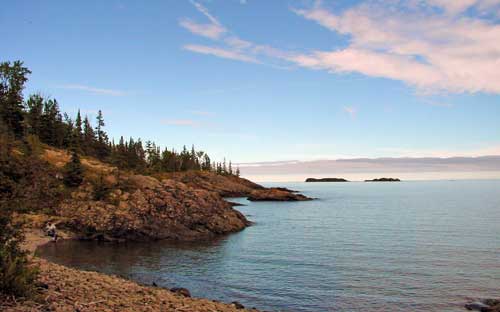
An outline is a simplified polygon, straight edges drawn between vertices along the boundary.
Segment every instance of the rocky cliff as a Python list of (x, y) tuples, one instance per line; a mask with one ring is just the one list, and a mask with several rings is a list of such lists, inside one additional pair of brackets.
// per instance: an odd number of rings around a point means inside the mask
[(191, 240), (209, 238), (214, 236), (238, 231), (243, 229), (251, 223), (239, 212), (233, 209), (229, 203), (222, 199), (219, 194), (201, 189), (196, 189), (179, 182), (167, 179), (160, 181), (152, 177), (137, 175), (133, 175), (126, 177), (121, 177), (112, 188), (104, 200), (95, 200), (94, 195), (95, 191), (94, 186), (88, 183), (83, 185), (73, 192), (70, 199), (64, 201), (56, 212), (67, 220), (66, 225), (84, 239), (117, 240), (137, 240), (158, 239)]
[[(155, 240), (160, 239), (183, 240), (196, 240), (239, 231), (251, 223), (227, 201), (222, 197), (246, 197), (250, 200), (296, 201), (310, 199), (302, 195), (283, 188), (267, 188), (242, 178), (198, 171), (164, 174), (153, 176), (139, 175), (119, 170), (114, 167), (90, 158), (85, 158), (81, 160), (85, 168), (85, 182), (77, 188), (70, 189), (67, 197), (54, 209), (60, 226), (72, 231), (80, 238), (111, 241), (118, 240)], [(50, 149), (45, 152), (45, 159), (56, 168), (61, 168), (70, 158), (65, 151)]]

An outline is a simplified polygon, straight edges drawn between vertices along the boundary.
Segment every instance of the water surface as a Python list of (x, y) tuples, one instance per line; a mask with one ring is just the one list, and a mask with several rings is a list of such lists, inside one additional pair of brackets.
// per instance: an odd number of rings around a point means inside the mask
[(430, 182), (373, 183), (300, 183), (280, 185), (299, 190), (309, 196), (319, 198), (315, 201), (290, 203), (252, 203), (242, 199), (237, 199), (248, 206), (236, 207), (256, 224), (241, 232), (212, 241), (186, 244), (154, 243), (101, 244), (69, 241), (50, 245), (40, 250), (41, 255), (61, 264), (125, 276), (143, 283), (153, 283), (167, 287), (181, 286), (189, 289), (193, 295), (230, 302), (236, 300), (250, 307), (279, 311), (462, 311), (467, 298), (500, 296), (500, 181), (435, 181)]

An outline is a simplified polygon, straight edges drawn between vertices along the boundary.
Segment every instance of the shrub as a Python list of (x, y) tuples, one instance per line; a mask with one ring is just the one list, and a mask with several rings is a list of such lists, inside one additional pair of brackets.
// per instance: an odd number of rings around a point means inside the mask
[(83, 181), (83, 168), (79, 157), (75, 150), (74, 152), (73, 150), (71, 160), (64, 166), (64, 176), (63, 181), (66, 186), (71, 187), (77, 187), (81, 185)]
[(7, 207), (3, 206), (0, 212), (0, 243), (0, 293), (7, 295), (12, 295), (18, 297), (28, 297), (32, 296), (35, 290), (34, 283), (37, 278), (38, 272), (37, 268), (29, 266), (28, 253), (22, 250), (20, 246), (24, 239), (22, 232), (21, 225), (13, 222), (12, 215)]
[(94, 184), (94, 189), (93, 194), (94, 200), (104, 200), (107, 198), (110, 191), (110, 187), (107, 185), (103, 174), (100, 174)]

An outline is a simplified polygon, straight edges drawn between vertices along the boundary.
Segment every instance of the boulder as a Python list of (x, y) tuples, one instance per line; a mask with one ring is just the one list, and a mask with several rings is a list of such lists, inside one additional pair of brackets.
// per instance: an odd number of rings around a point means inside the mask
[(175, 287), (176, 288), (171, 288), (170, 291), (179, 295), (186, 297), (191, 297), (190, 291), (189, 290), (185, 288)]

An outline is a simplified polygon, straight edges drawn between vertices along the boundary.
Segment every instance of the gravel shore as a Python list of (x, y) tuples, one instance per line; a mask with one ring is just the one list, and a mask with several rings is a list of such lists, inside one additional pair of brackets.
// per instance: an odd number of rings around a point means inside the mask
[[(56, 311), (60, 312), (93, 311), (207, 311), (258, 311), (244, 309), (235, 304), (227, 304), (205, 299), (192, 298), (181, 295), (162, 288), (144, 286), (122, 278), (95, 272), (78, 270), (59, 265), (37, 257), (33, 256), (32, 262), (40, 267), (39, 285), (40, 289), (39, 299), (23, 301), (5, 298), (0, 301), (0, 311), (10, 312), (19, 311)], [(26, 233), (26, 241), (25, 248), (34, 254), (37, 247), (48, 242), (48, 238), (39, 230), (31, 230)]]

